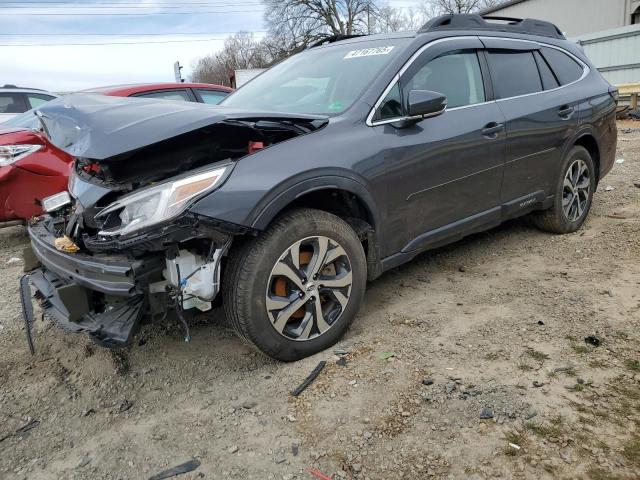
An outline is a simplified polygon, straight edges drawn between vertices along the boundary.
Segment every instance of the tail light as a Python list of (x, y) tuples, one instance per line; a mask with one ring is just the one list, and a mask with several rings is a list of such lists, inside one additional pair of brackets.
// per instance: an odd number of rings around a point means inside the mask
[(41, 149), (43, 145), (25, 144), (19, 144), (15, 145), (0, 145), (0, 167), (11, 165), (16, 162)]

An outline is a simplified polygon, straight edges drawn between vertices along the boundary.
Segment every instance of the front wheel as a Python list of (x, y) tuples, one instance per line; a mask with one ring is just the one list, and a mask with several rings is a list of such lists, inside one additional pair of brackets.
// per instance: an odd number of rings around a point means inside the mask
[(302, 209), (287, 213), (256, 238), (248, 241), (231, 254), (223, 279), (223, 298), (226, 315), (236, 332), (268, 356), (285, 361), (294, 361), (324, 350), (337, 342), (348, 328), (360, 308), (366, 287), (366, 260), (362, 244), (351, 227), (339, 217), (323, 211), (308, 209)]
[(590, 210), (596, 185), (594, 162), (590, 154), (584, 147), (574, 146), (565, 158), (562, 165), (560, 177), (556, 189), (554, 204), (550, 209), (533, 214), (533, 220), (537, 227), (547, 232), (562, 234), (575, 232), (580, 228), (586, 219)]

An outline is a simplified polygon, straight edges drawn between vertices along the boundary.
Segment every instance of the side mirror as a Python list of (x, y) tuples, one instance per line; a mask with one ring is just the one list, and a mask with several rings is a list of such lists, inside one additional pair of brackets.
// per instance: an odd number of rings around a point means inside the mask
[(446, 110), (447, 102), (446, 96), (440, 93), (427, 90), (410, 90), (408, 97), (408, 113), (409, 117), (420, 117), (419, 119), (436, 116), (442, 114)]

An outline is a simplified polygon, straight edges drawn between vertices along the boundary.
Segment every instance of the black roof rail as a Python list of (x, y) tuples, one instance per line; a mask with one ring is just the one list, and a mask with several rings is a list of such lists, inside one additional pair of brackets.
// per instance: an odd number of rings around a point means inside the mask
[(565, 36), (557, 26), (550, 22), (534, 19), (523, 19), (507, 17), (491, 16), (483, 16), (476, 14), (451, 14), (439, 16), (426, 23), (417, 33), (422, 33), (445, 30), (481, 30), (516, 33), (545, 36), (561, 39), (565, 39)]
[(322, 45), (352, 38), (361, 37), (367, 35), (359, 34), (353, 34), (349, 35), (345, 34), (339, 34), (337, 35), (328, 35), (322, 38), (309, 46), (308, 48), (312, 48), (317, 47)]

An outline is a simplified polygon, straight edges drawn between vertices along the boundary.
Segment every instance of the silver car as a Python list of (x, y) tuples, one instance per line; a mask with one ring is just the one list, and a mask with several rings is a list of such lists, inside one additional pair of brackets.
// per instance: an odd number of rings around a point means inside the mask
[(0, 123), (4, 122), (17, 115), (39, 106), (59, 96), (41, 89), (23, 88), (17, 87), (13, 85), (4, 85), (4, 87), (0, 87)]

